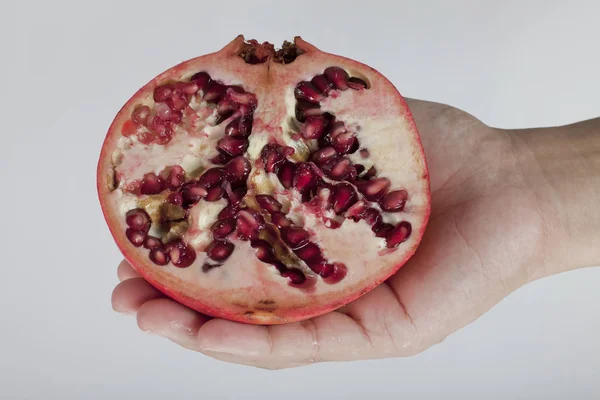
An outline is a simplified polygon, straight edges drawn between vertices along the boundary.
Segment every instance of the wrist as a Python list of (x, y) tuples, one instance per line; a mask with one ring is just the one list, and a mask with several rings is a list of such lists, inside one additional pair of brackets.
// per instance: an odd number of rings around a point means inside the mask
[(524, 188), (529, 191), (535, 199), (535, 210), (543, 220), (544, 242), (539, 255), (539, 269), (535, 269), (533, 279), (577, 268), (600, 265), (600, 118), (566, 126), (507, 131), (513, 144), (517, 171), (523, 181)]

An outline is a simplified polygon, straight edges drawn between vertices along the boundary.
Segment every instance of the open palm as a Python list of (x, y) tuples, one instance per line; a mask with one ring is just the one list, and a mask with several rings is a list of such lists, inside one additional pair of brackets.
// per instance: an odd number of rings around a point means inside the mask
[(423, 240), (414, 257), (390, 279), (359, 299), (336, 311), (304, 322), (274, 326), (255, 326), (206, 317), (162, 295), (137, 275), (125, 261), (119, 267), (120, 284), (113, 291), (113, 307), (119, 312), (136, 313), (140, 328), (160, 334), (183, 346), (222, 360), (268, 368), (285, 368), (317, 362), (404, 356), (420, 352), (477, 318), (512, 291), (535, 277), (531, 266), (544, 238), (544, 221), (536, 209), (534, 198), (522, 180), (511, 137), (508, 133), (490, 128), (466, 113), (445, 105), (415, 100), (408, 100), (421, 135), (430, 170), (432, 195), (432, 215)]

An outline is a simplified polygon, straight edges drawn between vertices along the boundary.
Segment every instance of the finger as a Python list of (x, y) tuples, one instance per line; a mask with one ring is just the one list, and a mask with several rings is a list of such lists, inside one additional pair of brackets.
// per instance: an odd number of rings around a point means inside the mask
[(153, 287), (146, 281), (142, 278), (130, 278), (118, 284), (113, 291), (111, 302), (114, 310), (121, 313), (128, 314), (136, 313), (143, 304), (153, 299), (163, 297), (163, 294)]
[(159, 298), (145, 302), (140, 308), (137, 315), (137, 322), (140, 329), (161, 335), (182, 346), (191, 349), (197, 350), (195, 343), (199, 329), (209, 318), (169, 298)]
[(223, 353), (237, 357), (246, 363), (265, 368), (283, 368), (324, 361), (337, 361), (369, 358), (372, 354), (372, 346), (363, 328), (349, 316), (337, 311), (311, 320), (284, 325), (266, 326), (249, 325), (218, 319), (208, 321), (199, 330), (195, 346), (200, 351), (212, 353)]
[[(199, 330), (209, 319), (209, 318), (192, 310), (169, 298), (161, 298), (148, 301), (141, 306), (137, 314), (137, 322), (141, 330), (151, 332), (162, 336), (183, 347), (194, 350), (200, 351), (197, 338)], [(219, 352), (201, 351), (202, 353), (215, 359), (229, 363), (257, 366), (269, 369), (278, 369), (283, 367), (282, 363), (274, 360), (259, 362), (251, 359), (247, 359), (231, 354)]]
[(123, 260), (119, 265), (117, 271), (117, 275), (120, 281), (123, 281), (128, 279), (140, 277), (140, 274), (131, 267), (127, 260)]

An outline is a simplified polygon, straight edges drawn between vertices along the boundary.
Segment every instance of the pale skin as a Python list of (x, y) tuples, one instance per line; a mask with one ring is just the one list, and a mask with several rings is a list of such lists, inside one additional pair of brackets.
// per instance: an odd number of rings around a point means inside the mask
[(273, 326), (254, 326), (218, 319), (210, 319), (164, 296), (153, 288), (124, 261), (118, 266), (118, 276), (121, 281), (113, 291), (112, 304), (117, 312), (136, 315), (140, 329), (161, 335), (182, 346), (220, 360), (270, 369), (290, 368), (319, 362), (398, 357), (414, 355), (440, 342), (457, 330), (472, 322), (513, 291), (532, 281), (572, 269), (600, 265), (600, 118), (558, 127), (521, 130), (503, 130), (490, 127), (463, 111), (441, 104), (415, 100), (408, 101), (421, 135), (430, 171), (432, 195), (432, 215), (427, 229), (416, 255), (390, 279), (359, 299), (338, 310), (304, 322)]

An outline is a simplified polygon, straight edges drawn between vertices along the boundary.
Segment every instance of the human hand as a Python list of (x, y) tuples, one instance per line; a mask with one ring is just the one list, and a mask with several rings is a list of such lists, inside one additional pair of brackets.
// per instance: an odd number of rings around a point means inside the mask
[[(407, 356), (423, 351), (479, 317), (511, 292), (530, 281), (565, 269), (590, 265), (599, 258), (570, 233), (577, 222), (586, 227), (593, 222), (572, 215), (581, 205), (561, 198), (559, 191), (570, 184), (568, 179), (552, 180), (543, 164), (553, 150), (545, 147), (533, 148), (537, 140), (534, 132), (505, 131), (491, 128), (464, 112), (445, 105), (415, 100), (408, 100), (422, 138), (431, 178), (432, 212), (428, 227), (416, 254), (393, 277), (357, 300), (331, 313), (299, 323), (271, 326), (257, 326), (206, 317), (164, 296), (145, 281), (123, 260), (117, 273), (122, 282), (114, 290), (112, 300), (114, 310), (125, 313), (135, 313), (140, 328), (163, 336), (182, 346), (221, 360), (271, 369), (293, 367), (319, 362)], [(567, 249), (575, 249), (575, 242), (580, 246), (579, 258), (573, 256), (566, 262)], [(587, 175), (589, 168), (571, 169), (570, 174)], [(598, 178), (591, 175), (596, 184), (590, 190), (599, 192)], [(545, 137), (558, 140), (559, 133)], [(595, 139), (595, 149), (600, 149)]]

